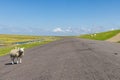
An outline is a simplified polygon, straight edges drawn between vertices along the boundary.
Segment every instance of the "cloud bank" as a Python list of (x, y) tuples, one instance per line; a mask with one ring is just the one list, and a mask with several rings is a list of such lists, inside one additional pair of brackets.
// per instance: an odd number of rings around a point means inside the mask
[(57, 36), (70, 36), (75, 35), (86, 34), (90, 34), (100, 32), (111, 30), (120, 29), (120, 27), (108, 27), (110, 28), (102, 26), (87, 27), (61, 27), (51, 28), (47, 28), (47, 29), (43, 27), (28, 27), (30, 26), (26, 27), (20, 27), (10, 26), (4, 25), (0, 25), (0, 34), (18, 34), (33, 35), (48, 35), (52, 36), (50, 35)]

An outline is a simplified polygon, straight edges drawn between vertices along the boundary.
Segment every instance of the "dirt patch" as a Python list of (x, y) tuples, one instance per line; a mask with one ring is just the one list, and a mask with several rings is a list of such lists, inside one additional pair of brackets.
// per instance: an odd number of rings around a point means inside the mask
[(117, 42), (120, 41), (120, 33), (115, 36), (105, 41), (113, 42)]

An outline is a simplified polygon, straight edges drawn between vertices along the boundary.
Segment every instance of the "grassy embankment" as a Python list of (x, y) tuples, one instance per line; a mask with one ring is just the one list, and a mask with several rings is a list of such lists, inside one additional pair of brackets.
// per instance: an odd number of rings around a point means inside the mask
[[(120, 30), (115, 30), (111, 31), (104, 32), (98, 33), (94, 33), (97, 35), (91, 34), (87, 34), (79, 36), (77, 37), (82, 38), (95, 40), (106, 40), (110, 38), (111, 38), (119, 33), (120, 33)], [(95, 36), (92, 36), (93, 35)]]
[[(8, 52), (12, 49), (16, 47), (24, 47), (25, 49), (35, 47), (33, 46), (37, 46), (49, 43), (50, 42), (54, 41), (61, 38), (56, 37), (44, 36), (33, 36), (19, 35), (7, 35), (1, 34), (0, 37), (0, 44), (5, 46), (3, 47), (1, 47), (0, 50), (0, 56), (2, 56), (8, 54)], [(13, 46), (13, 43), (19, 42), (32, 41), (33, 40), (41, 40), (43, 41), (31, 42), (32, 43), (22, 44), (16, 45), (14, 44)]]

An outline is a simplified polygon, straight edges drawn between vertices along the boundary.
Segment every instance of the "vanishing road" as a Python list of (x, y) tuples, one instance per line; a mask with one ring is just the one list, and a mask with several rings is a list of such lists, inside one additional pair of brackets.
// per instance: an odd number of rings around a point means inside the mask
[(66, 39), (56, 41), (42, 46), (34, 47), (35, 48), (25, 50), (25, 55), (23, 59), (24, 62), (21, 64), (15, 64), (13, 65), (9, 64), (10, 62), (9, 56), (6, 56), (0, 57), (0, 80), (120, 80), (120, 44), (116, 43), (112, 43), (103, 41), (97, 41), (89, 40), (74, 38), (64, 38)]

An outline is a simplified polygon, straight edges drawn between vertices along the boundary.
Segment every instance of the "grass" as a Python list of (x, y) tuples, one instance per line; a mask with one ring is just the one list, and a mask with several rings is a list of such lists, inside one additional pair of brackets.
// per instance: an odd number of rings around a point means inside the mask
[(56, 39), (57, 37), (52, 36), (54, 37), (48, 36), (36, 36), (22, 35), (12, 35), (4, 34), (0, 34), (0, 45), (10, 45), (17, 42), (23, 42), (37, 40), (46, 40), (44, 41), (51, 39)]
[(24, 47), (26, 49), (31, 48), (37, 46), (38, 46), (49, 43), (49, 42), (53, 42), (51, 41), (44, 41), (42, 42), (36, 42), (28, 44), (16, 45), (8, 46), (0, 48), (0, 56), (2, 56), (8, 54), (11, 50), (12, 49), (16, 47)]
[(8, 45), (16, 42), (22, 42), (27, 41), (34, 40), (42, 38), (41, 36), (35, 36), (21, 35), (12, 35), (4, 34), (0, 34), (0, 44)]
[(77, 37), (82, 38), (88, 39), (99, 40), (106, 40), (110, 38), (111, 38), (119, 33), (120, 33), (120, 30), (115, 30), (111, 31), (104, 32), (98, 33), (96, 33), (96, 36), (90, 36), (94, 34), (87, 34), (79, 36)]
[[(60, 39), (61, 38), (57, 37), (52, 36), (54, 37), (50, 36), (33, 36), (19, 35), (5, 35), (1, 34), (0, 37), (0, 42), (1, 40), (0, 44), (5, 44), (6, 46), (0, 48), (0, 56), (6, 55), (7, 54), (11, 51), (10, 50), (16, 47), (24, 47), (26, 49), (41, 45), (46, 44), (53, 41)], [(41, 40), (43, 41), (38, 41), (30, 43), (17, 45), (12, 45), (12, 43), (26, 41), (31, 41), (32, 40)]]

